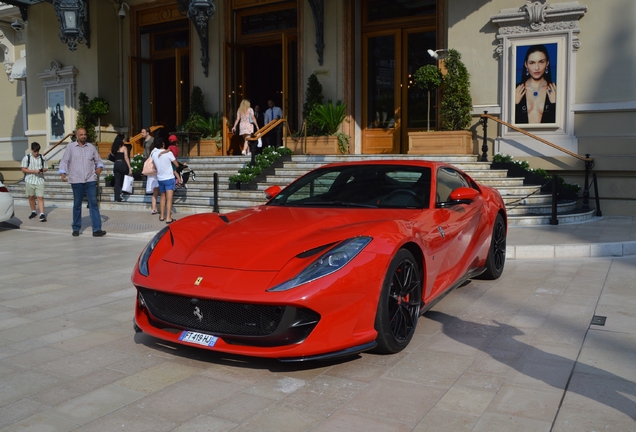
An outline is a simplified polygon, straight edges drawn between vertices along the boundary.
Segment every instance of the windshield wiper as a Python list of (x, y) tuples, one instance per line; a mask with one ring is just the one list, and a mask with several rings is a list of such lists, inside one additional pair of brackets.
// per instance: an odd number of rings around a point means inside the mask
[(321, 206), (319, 205), (333, 206), (331, 205), (348, 207), (371, 208), (378, 208), (377, 205), (366, 204), (360, 203), (348, 202), (337, 200), (332, 201), (307, 201), (302, 203), (302, 205), (306, 205), (310, 206), (315, 205)]

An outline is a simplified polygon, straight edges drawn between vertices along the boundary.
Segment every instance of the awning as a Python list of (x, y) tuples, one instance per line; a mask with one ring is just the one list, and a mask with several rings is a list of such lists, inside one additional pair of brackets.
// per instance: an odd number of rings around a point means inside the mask
[(15, 61), (13, 65), (11, 74), (10, 79), (25, 80), (26, 78), (26, 58), (24, 57)]

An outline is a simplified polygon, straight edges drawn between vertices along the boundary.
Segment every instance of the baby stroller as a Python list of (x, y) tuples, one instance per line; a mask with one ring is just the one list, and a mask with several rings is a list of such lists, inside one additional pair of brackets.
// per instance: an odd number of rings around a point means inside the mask
[(189, 168), (189, 166), (184, 163), (181, 163), (177, 169), (178, 174), (179, 173), (182, 182), (180, 187), (187, 188), (186, 184), (187, 184), (190, 179), (192, 179), (192, 181), (196, 181), (196, 175), (194, 171)]

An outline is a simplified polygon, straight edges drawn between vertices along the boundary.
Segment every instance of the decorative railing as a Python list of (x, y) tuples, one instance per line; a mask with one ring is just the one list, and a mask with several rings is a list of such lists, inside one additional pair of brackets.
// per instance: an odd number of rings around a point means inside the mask
[[(479, 161), (488, 162), (488, 147), (487, 134), (488, 118), (496, 122), (542, 143), (584, 162), (585, 166), (585, 178), (583, 192), (583, 197), (582, 210), (586, 211), (590, 211), (589, 201), (591, 184), (594, 185), (596, 208), (596, 216), (601, 216), (600, 204), (596, 173), (591, 173), (594, 166), (594, 159), (588, 153), (584, 157), (559, 146), (518, 127), (489, 114), (486, 110), (480, 117), (479, 123), (483, 126), (483, 135), (482, 154)], [(556, 217), (557, 205), (556, 201), (557, 193), (557, 184), (556, 175), (553, 175), (552, 210), (552, 214), (550, 223), (553, 225), (559, 224)], [(590, 173), (592, 176), (592, 183), (590, 183)]]

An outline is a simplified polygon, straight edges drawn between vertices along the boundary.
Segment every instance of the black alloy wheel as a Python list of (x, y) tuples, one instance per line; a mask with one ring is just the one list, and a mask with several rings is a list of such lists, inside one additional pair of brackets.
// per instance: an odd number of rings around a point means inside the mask
[(385, 278), (376, 314), (375, 328), (378, 333), (376, 341), (378, 345), (375, 351), (381, 353), (397, 353), (408, 345), (415, 331), (420, 312), (422, 289), (422, 280), (420, 268), (411, 252), (401, 248), (392, 260)]
[(491, 242), (491, 244), (486, 262), (486, 270), (480, 277), (481, 279), (492, 280), (498, 279), (503, 272), (506, 255), (506, 228), (503, 217), (499, 213), (495, 220)]

